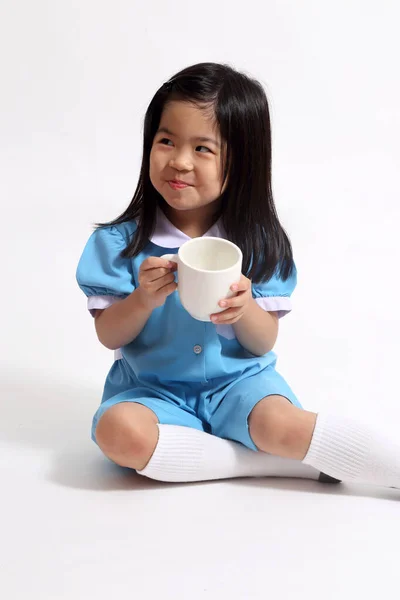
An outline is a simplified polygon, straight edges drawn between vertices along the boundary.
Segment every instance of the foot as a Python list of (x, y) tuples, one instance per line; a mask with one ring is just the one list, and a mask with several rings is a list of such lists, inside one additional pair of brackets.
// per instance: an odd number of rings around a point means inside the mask
[(319, 477), (318, 481), (322, 483), (335, 484), (341, 483), (341, 481), (330, 476), (325, 474), (326, 473), (321, 472)]

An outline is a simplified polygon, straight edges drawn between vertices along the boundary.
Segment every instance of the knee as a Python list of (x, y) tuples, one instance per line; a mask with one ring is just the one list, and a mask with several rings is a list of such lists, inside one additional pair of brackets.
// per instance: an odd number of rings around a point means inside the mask
[(289, 401), (282, 397), (276, 396), (272, 396), (264, 399), (257, 404), (250, 415), (249, 420), (249, 426), (250, 434), (256, 446), (261, 450), (265, 452), (285, 457), (291, 457), (293, 454), (292, 450), (296, 445), (299, 433), (298, 429), (298, 419), (296, 413), (301, 410), (293, 406)]
[(122, 403), (112, 407), (103, 414), (98, 423), (95, 434), (97, 443), (104, 454), (114, 462), (122, 466), (139, 470), (143, 469), (151, 457), (157, 443), (158, 436), (157, 419), (144, 420), (140, 418), (140, 410), (130, 410), (138, 407), (126, 406)]

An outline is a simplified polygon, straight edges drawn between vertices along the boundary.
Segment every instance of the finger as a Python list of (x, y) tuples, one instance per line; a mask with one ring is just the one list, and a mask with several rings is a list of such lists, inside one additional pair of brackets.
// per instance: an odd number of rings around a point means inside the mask
[(146, 271), (151, 269), (158, 268), (162, 267), (167, 269), (170, 268), (175, 268), (177, 264), (173, 262), (168, 260), (157, 257), (148, 257), (141, 265), (141, 270)]
[(166, 295), (167, 296), (174, 292), (177, 288), (177, 285), (175, 281), (172, 282), (162, 287), (159, 291)]
[(236, 320), (242, 315), (243, 311), (239, 309), (233, 308), (234, 309), (230, 309), (211, 315), (210, 317), (212, 322), (215, 323), (220, 323), (224, 324), (228, 321), (232, 321)]
[(250, 287), (250, 282), (247, 278), (242, 278), (240, 281), (233, 284), (230, 287), (231, 290), (236, 292), (247, 291)]
[(245, 292), (241, 292), (235, 296), (231, 298), (225, 298), (219, 301), (219, 306), (226, 309), (231, 308), (244, 306), (244, 305), (246, 301)]
[(154, 282), (166, 276), (171, 274), (171, 269), (167, 268), (157, 268), (146, 271), (146, 275), (145, 277), (147, 282)]
[(218, 322), (214, 323), (217, 327), (217, 325), (222, 326), (227, 326), (232, 325), (239, 321), (241, 319), (242, 315), (243, 314), (240, 314), (235, 317), (229, 320), (221, 322)]
[(175, 282), (175, 278), (173, 273), (169, 273), (168, 274), (155, 280), (151, 282), (148, 282), (148, 289), (154, 293), (158, 291), (164, 287), (166, 285), (168, 285)]
[(149, 280), (145, 278), (139, 279), (139, 284), (146, 292), (150, 294), (154, 294), (158, 292), (164, 286), (174, 282), (174, 274), (170, 273), (158, 279), (153, 281), (149, 281)]

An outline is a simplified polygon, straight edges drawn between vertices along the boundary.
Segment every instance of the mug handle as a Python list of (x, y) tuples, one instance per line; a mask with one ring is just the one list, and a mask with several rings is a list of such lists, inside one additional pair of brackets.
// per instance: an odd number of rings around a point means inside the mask
[(174, 262), (178, 264), (179, 259), (178, 254), (164, 254), (166, 255), (162, 255), (160, 258)]

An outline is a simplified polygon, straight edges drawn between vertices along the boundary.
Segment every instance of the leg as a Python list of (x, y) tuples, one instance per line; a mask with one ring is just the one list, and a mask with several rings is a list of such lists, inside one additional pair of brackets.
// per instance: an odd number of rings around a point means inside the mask
[[(122, 402), (109, 407), (99, 419), (95, 431), (95, 439), (103, 453), (116, 464), (138, 470), (139, 474), (161, 481), (178, 482), (197, 481), (256, 476), (295, 477), (317, 480), (322, 478), (320, 472), (310, 466), (302, 464), (298, 461), (292, 461), (247, 449), (243, 445), (202, 432), (196, 420), (189, 421), (192, 426), (184, 426), (169, 424), (159, 424), (158, 421), (166, 418), (159, 404), (154, 404), (154, 411), (146, 406), (133, 402)], [(179, 423), (188, 418), (182, 409), (176, 409), (175, 421)], [(155, 411), (159, 413), (158, 418)]]
[(398, 442), (391, 440), (370, 426), (351, 419), (333, 415), (315, 414), (300, 410), (281, 397), (274, 395), (265, 398), (255, 406), (249, 418), (250, 434), (259, 449), (281, 456), (295, 458), (335, 478), (348, 482), (372, 484), (388, 487), (400, 488), (400, 446)]
[(148, 462), (156, 447), (158, 438), (157, 415), (146, 406), (132, 402), (122, 402), (112, 406), (100, 417), (96, 429), (96, 441), (103, 453), (114, 462), (122, 466), (137, 469), (143, 469)]
[(309, 448), (316, 421), (317, 415), (299, 408), (290, 403), (286, 398), (276, 395), (271, 395), (261, 400), (253, 409), (249, 417), (249, 429), (252, 440), (259, 450), (283, 457), (299, 460), (303, 460)]
[(261, 452), (255, 452), (236, 442), (218, 437), (193, 428), (160, 424), (158, 443), (153, 455), (147, 465), (139, 474), (158, 480), (173, 482), (190, 482), (243, 477), (257, 477), (264, 476), (301, 478), (331, 482), (330, 478), (322, 477), (319, 471), (308, 465), (303, 464), (299, 461), (290, 460)]
[[(203, 423), (190, 408), (183, 405), (177, 397), (175, 403), (166, 398), (157, 398), (150, 396), (147, 388), (124, 389), (104, 399), (93, 419), (92, 437), (107, 457), (120, 465), (135, 469), (144, 476), (163, 481), (196, 481), (255, 476), (296, 477), (316, 480), (320, 478), (319, 471), (298, 461), (292, 461), (256, 452), (253, 443), (250, 451), (245, 445), (203, 432)], [(247, 413), (242, 418), (247, 431)]]
[[(141, 474), (157, 480), (170, 481), (193, 481), (219, 479), (242, 476), (268, 474), (269, 464), (260, 465), (256, 461), (256, 454), (233, 442), (215, 437), (193, 428), (174, 425), (158, 425), (157, 415), (146, 406), (131, 402), (123, 402), (112, 406), (100, 417), (96, 429), (96, 442), (105, 455), (117, 464), (138, 470)], [(276, 463), (271, 456), (272, 469), (276, 469)], [(288, 466), (286, 464), (282, 472), (287, 473)], [(315, 470), (309, 469), (312, 476)]]

